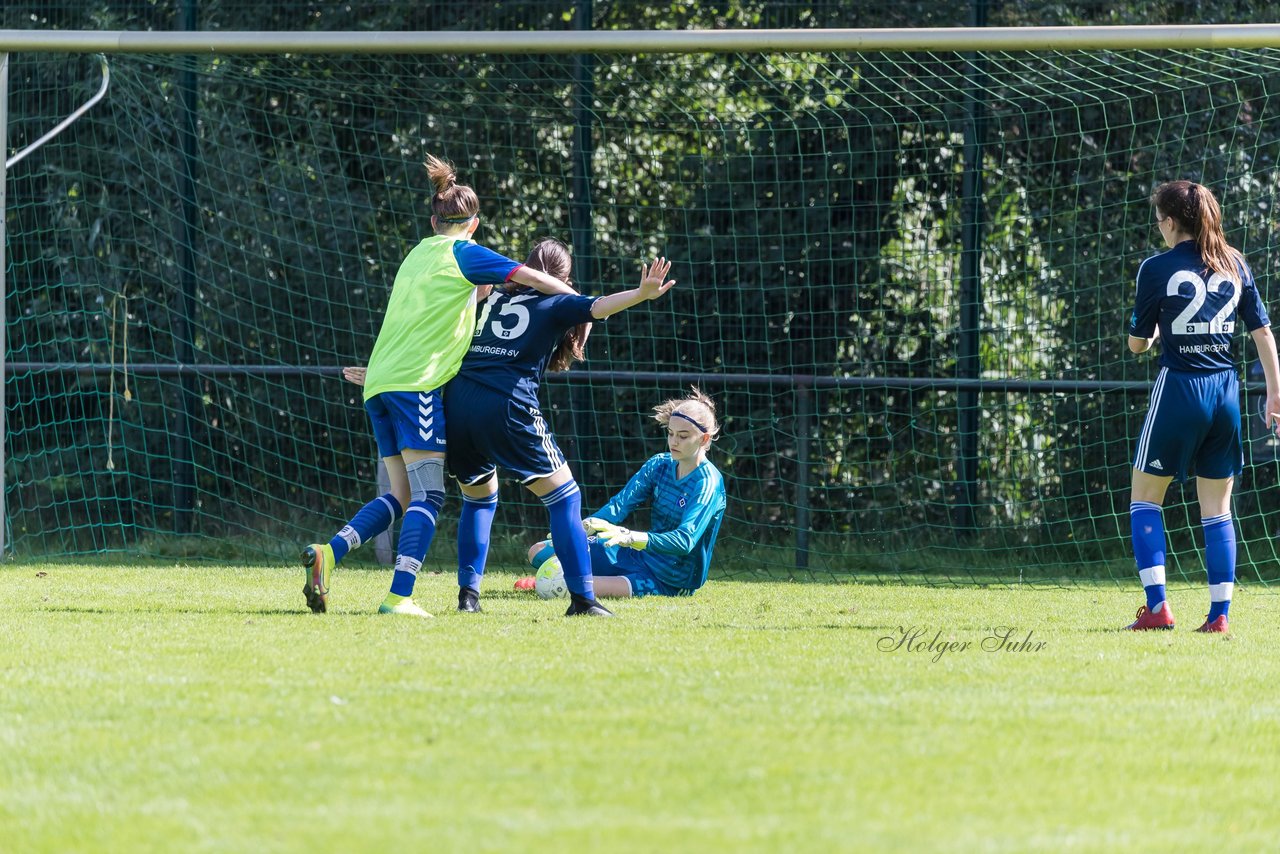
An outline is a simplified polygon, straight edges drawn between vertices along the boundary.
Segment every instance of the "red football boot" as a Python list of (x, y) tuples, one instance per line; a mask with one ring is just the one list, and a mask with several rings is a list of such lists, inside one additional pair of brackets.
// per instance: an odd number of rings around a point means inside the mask
[(1140, 607), (1136, 614), (1137, 620), (1124, 628), (1134, 631), (1157, 630), (1172, 630), (1175, 624), (1168, 601), (1158, 613), (1150, 611), (1145, 605)]
[(1229, 633), (1228, 621), (1227, 617), (1224, 613), (1212, 621), (1206, 620), (1204, 624), (1194, 631), (1202, 633)]
[(517, 579), (514, 584), (514, 589), (518, 591), (527, 591), (535, 589), (535, 576), (525, 576)]

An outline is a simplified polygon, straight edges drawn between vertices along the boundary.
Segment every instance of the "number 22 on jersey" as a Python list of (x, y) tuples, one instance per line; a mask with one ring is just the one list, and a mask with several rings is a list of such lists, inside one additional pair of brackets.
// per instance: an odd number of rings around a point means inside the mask
[[(1217, 273), (1212, 274), (1207, 283), (1193, 271), (1182, 270), (1173, 275), (1168, 281), (1166, 294), (1170, 297), (1179, 296), (1182, 283), (1192, 285), (1193, 291), (1190, 301), (1171, 323), (1170, 332), (1174, 335), (1197, 335), (1223, 333), (1230, 334), (1234, 332), (1235, 322), (1230, 320), (1240, 299), (1240, 291), (1235, 282)], [(1224, 283), (1231, 289), (1231, 297), (1210, 321), (1196, 319), (1205, 303), (1207, 292), (1218, 293)]]

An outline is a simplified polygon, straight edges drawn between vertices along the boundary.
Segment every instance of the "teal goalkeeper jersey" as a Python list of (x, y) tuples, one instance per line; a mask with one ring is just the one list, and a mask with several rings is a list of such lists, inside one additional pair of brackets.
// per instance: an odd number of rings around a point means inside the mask
[(441, 387), (458, 372), (463, 357), (472, 340), (475, 324), (475, 286), (504, 283), (521, 264), (463, 238), (438, 235), (422, 240), (405, 258), (397, 273), (383, 321), (369, 360), (364, 392), (365, 401), (384, 391), (430, 391)]
[(667, 452), (650, 458), (619, 493), (592, 516), (620, 525), (632, 511), (643, 505), (650, 505), (651, 523), (647, 548), (638, 553), (647, 567), (662, 581), (674, 587), (690, 590), (699, 589), (706, 581), (716, 538), (724, 515), (727, 500), (722, 475), (710, 461), (703, 460), (695, 470), (681, 479), (676, 477), (678, 464)]

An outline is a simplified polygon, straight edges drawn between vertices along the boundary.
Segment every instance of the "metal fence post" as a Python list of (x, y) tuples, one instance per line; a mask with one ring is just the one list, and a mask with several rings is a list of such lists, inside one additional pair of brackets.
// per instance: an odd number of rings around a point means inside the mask
[[(594, 245), (593, 204), (591, 188), (594, 151), (592, 135), (594, 87), (594, 55), (580, 52), (574, 59), (574, 125), (571, 179), (570, 230), (573, 252), (574, 279), (582, 283), (593, 292), (600, 293)], [(574, 383), (569, 390), (570, 415), (574, 434), (567, 444), (574, 463), (575, 474), (580, 482), (594, 480), (586, 470), (589, 462), (600, 458), (592, 414), (594, 410), (594, 393), (589, 384)], [(592, 30), (594, 7), (593, 0), (577, 0), (574, 24), (576, 30)]]
[[(960, 324), (956, 373), (961, 380), (978, 380), (981, 372), (980, 357), (982, 310), (981, 270), (984, 208), (983, 203), (983, 141), (985, 132), (984, 63), (976, 53), (965, 54), (972, 68), (968, 75), (964, 136), (961, 199)], [(980, 392), (976, 383), (961, 388), (957, 396), (959, 444), (955, 517), (957, 527), (963, 531), (973, 530), (976, 523), (974, 509), (977, 501), (978, 453), (978, 432), (980, 428)], [(973, 0), (973, 27), (986, 26), (987, 0)]]
[(8, 517), (5, 497), (8, 481), (5, 475), (6, 447), (8, 434), (5, 418), (7, 371), (7, 349), (6, 328), (7, 318), (5, 307), (7, 297), (6, 276), (6, 214), (7, 160), (8, 90), (9, 56), (8, 52), (0, 52), (0, 560), (4, 559)]
[[(189, 367), (194, 361), (194, 324), (196, 281), (194, 244), (198, 226), (195, 173), (198, 153), (196, 136), (197, 108), (196, 74), (193, 67), (189, 66), (179, 74), (181, 124), (179, 129), (180, 155), (177, 180), (182, 212), (177, 243), (177, 252), (180, 277), (177, 308), (174, 314), (175, 362)], [(179, 375), (179, 403), (174, 431), (173, 463), (174, 467), (173, 520), (175, 533), (183, 534), (191, 532), (195, 503), (195, 468), (192, 441), (193, 425), (199, 417), (199, 378), (194, 371), (187, 370)], [(181, 29), (191, 31), (198, 29), (197, 0), (184, 0), (181, 12)]]
[(797, 423), (796, 480), (796, 570), (806, 571), (809, 567), (811, 520), (810, 491), (810, 437), (813, 431), (814, 411), (812, 390), (806, 385), (802, 384), (795, 389)]

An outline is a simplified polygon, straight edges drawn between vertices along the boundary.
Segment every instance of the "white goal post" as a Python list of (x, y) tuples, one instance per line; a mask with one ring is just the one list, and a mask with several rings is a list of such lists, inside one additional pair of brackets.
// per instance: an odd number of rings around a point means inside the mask
[(0, 52), (177, 53), (465, 54), (488, 53), (535, 54), (616, 53), (720, 53), (746, 51), (978, 51), (1001, 50), (1036, 51), (1084, 49), (1216, 49), (1280, 47), (1280, 24), (1235, 25), (1056, 27), (991, 27), (973, 28), (665, 30), (660, 31), (608, 30), (556, 31), (553, 38), (539, 31), (319, 32), (181, 31), (172, 32), (0, 30)]

